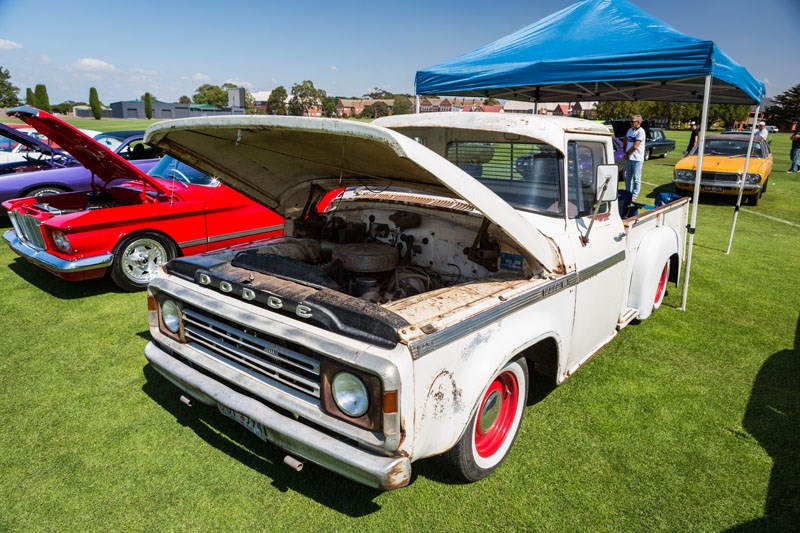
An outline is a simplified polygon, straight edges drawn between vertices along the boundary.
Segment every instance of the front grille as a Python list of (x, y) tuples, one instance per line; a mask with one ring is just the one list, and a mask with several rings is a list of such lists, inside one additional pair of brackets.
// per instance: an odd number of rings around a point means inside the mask
[(320, 370), (319, 359), (305, 348), (301, 346), (263, 332), (250, 329), (220, 317), (214, 317), (196, 308), (183, 308), (183, 314), (186, 339), (190, 345), (216, 359), (233, 366), (263, 382), (283, 388), (287, 387), (317, 401), (320, 397)]
[(703, 183), (708, 182), (731, 182), (736, 183), (740, 180), (738, 174), (734, 173), (708, 172), (703, 172), (702, 175), (701, 180)]
[(43, 250), (46, 248), (44, 238), (40, 226), (40, 221), (33, 217), (13, 212), (9, 212), (9, 217), (19, 239), (32, 247)]

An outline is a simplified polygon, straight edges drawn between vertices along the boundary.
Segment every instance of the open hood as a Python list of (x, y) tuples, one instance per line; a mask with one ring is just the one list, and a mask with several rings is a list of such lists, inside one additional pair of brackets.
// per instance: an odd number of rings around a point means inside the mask
[(0, 123), (0, 135), (8, 138), (30, 149), (50, 156), (57, 155), (65, 157), (70, 157), (62, 151), (47, 144), (38, 139), (7, 125)]
[(133, 180), (141, 179), (151, 187), (162, 193), (167, 191), (154, 179), (120, 156), (74, 127), (50, 114), (30, 106), (22, 106), (7, 110), (8, 116), (16, 117), (25, 122), (52, 140), (69, 153), (69, 155), (88, 169), (99, 179), (106, 183), (121, 179)]
[(211, 174), (284, 216), (297, 215), (304, 206), (313, 184), (328, 190), (349, 186), (369, 186), (379, 189), (391, 185), (454, 195), (470, 203), (540, 262), (545, 269), (554, 271), (557, 263), (556, 253), (548, 240), (512, 207), (479, 182), (441, 156), (402, 134), (379, 126), (347, 120), (276, 116), (218, 116), (170, 120), (151, 125), (146, 131), (145, 142), (160, 148), (200, 170)]

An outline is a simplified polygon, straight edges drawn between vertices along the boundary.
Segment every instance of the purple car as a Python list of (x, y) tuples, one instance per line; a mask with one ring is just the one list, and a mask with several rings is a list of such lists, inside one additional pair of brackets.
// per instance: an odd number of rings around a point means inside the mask
[(52, 147), (33, 136), (27, 134), (5, 124), (0, 124), (0, 175), (4, 174), (34, 171), (78, 165), (79, 163), (72, 158), (68, 154), (57, 148)]
[[(92, 172), (76, 162), (64, 152), (60, 152), (72, 162), (62, 168), (52, 168), (27, 172), (14, 172), (7, 174), (0, 174), (0, 203), (10, 199), (32, 196), (39, 196), (71, 191), (93, 190), (93, 177)], [(124, 158), (130, 161), (144, 172), (150, 170), (160, 158), (160, 152), (142, 142), (144, 131), (125, 131), (105, 132), (95, 136), (95, 140), (105, 145)]]

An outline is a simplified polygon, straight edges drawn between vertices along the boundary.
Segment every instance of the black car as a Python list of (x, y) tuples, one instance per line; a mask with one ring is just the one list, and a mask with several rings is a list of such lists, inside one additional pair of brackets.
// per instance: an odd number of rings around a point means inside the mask
[[(646, 135), (644, 160), (648, 160), (652, 157), (666, 157), (667, 153), (675, 149), (675, 141), (667, 138), (662, 128), (650, 127), (649, 123), (646, 119), (641, 125), (645, 130)], [(630, 126), (629, 121), (613, 120), (610, 124), (613, 128), (614, 136), (621, 139), (625, 137)]]

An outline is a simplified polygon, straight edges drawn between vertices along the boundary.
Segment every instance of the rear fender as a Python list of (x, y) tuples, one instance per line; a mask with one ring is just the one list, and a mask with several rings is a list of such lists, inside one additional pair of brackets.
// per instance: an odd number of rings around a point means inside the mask
[[(637, 319), (642, 320), (648, 318), (653, 311), (656, 292), (659, 280), (664, 267), (673, 255), (678, 255), (679, 239), (673, 228), (662, 226), (649, 231), (642, 240), (636, 253), (635, 263), (633, 267), (627, 306), (638, 310)], [(673, 279), (674, 274), (669, 277)]]

